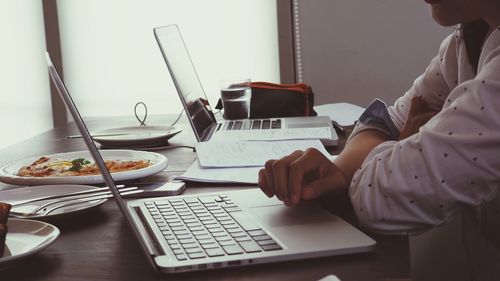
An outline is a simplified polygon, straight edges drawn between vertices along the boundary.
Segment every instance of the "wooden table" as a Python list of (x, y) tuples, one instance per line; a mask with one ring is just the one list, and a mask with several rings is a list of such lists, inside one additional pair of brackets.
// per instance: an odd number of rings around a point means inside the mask
[[(342, 280), (392, 280), (410, 277), (408, 241), (406, 236), (385, 236), (367, 233), (378, 242), (374, 252), (359, 254), (288, 262), (176, 275), (162, 275), (151, 269), (137, 243), (114, 202), (110, 200), (99, 207), (83, 213), (48, 221), (61, 229), (61, 235), (53, 245), (22, 263), (11, 268), (0, 271), (0, 280), (4, 281), (40, 280), (63, 281), (102, 280), (240, 280), (317, 280), (329, 274), (335, 274)], [(72, 151), (85, 150), (82, 139), (66, 139), (67, 135), (79, 134), (72, 123), (61, 128), (57, 128), (10, 147), (0, 150), (0, 165), (25, 157)], [(155, 151), (168, 157), (169, 165), (166, 170), (158, 174), (140, 180), (140, 182), (163, 182), (186, 170), (197, 157), (191, 149), (182, 148)], [(319, 203), (350, 222), (356, 224), (355, 218), (347, 198), (323, 198)], [(105, 127), (132, 126), (137, 122), (130, 118), (103, 118), (105, 119), (89, 120), (88, 125), (92, 131)], [(185, 120), (180, 122), (184, 131), (169, 141), (173, 145), (179, 144), (186, 145), (194, 144), (194, 137)], [(211, 191), (226, 190), (228, 186), (189, 183), (185, 194)], [(174, 116), (149, 116), (150, 125), (169, 124), (174, 120)], [(0, 183), (0, 190), (14, 187)], [(231, 186), (231, 188), (254, 188), (247, 186)]]

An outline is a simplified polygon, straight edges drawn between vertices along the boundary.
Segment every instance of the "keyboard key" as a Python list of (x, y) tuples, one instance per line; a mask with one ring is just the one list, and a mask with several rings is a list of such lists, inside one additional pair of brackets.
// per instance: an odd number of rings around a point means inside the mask
[(169, 244), (169, 247), (173, 250), (178, 249), (182, 249), (182, 248), (181, 244), (177, 243), (173, 244)]
[(252, 241), (244, 241), (239, 243), (239, 245), (242, 247), (245, 252), (249, 253), (260, 252), (261, 250), (260, 246), (254, 242)]
[(260, 128), (265, 129), (269, 129), (270, 127), (270, 120), (263, 120), (262, 125), (262, 127)]
[(195, 203), (199, 203), (199, 200), (196, 198), (185, 198), (184, 201), (186, 204)]
[(189, 232), (185, 233), (187, 234), (176, 234), (176, 235), (179, 241), (180, 240), (184, 240), (192, 238), (194, 238), (192, 234)]
[(173, 249), (173, 253), (176, 255), (183, 254), (184, 252), (185, 251), (179, 248), (176, 249)]
[(249, 120), (244, 120), (242, 128), (242, 130), (249, 130), (251, 125), (251, 121)]
[(263, 245), (262, 248), (266, 251), (280, 250), (282, 249), (278, 244), (274, 243), (274, 244), (267, 245)]
[(196, 219), (188, 219), (184, 220), (184, 223), (189, 224), (194, 223), (198, 223), (198, 220)]
[(222, 221), (218, 222), (225, 228), (239, 225), (234, 222), (234, 221), (230, 220), (232, 221)]
[(231, 230), (235, 230), (242, 229), (237, 225), (239, 224), (233, 223), (229, 224), (223, 225), (225, 229), (229, 232)]
[(220, 246), (216, 243), (215, 242), (211, 243), (201, 244), (201, 247), (206, 250), (211, 249), (220, 248)]
[(210, 228), (207, 230), (211, 233), (224, 232), (226, 231), (221, 227), (215, 227), (214, 228)]
[(185, 249), (196, 248), (200, 246), (196, 243), (188, 243), (186, 244), (182, 244), (182, 247)]
[(188, 254), (195, 253), (202, 253), (203, 251), (204, 250), (200, 247), (196, 247), (198, 248), (190, 248), (186, 249), (186, 253)]
[(210, 239), (204, 239), (197, 241), (202, 245), (216, 243), (216, 240), (212, 238)]
[(187, 260), (187, 255), (183, 254), (178, 254), (180, 255), (176, 255), (177, 260), (181, 261), (186, 260)]
[(252, 130), (255, 129), (260, 129), (261, 127), (261, 120), (254, 120), (252, 124), (251, 130), (252, 128)]
[(225, 252), (220, 248), (214, 248), (210, 249), (206, 249), (206, 254), (210, 257), (224, 256), (225, 254)]
[(219, 243), (221, 246), (225, 246), (236, 245), (236, 242), (232, 240), (227, 240), (223, 241), (220, 241)]
[(270, 239), (271, 240), (267, 240), (257, 241), (257, 243), (261, 246), (269, 245), (273, 244), (277, 244), (276, 243), (274, 240)]
[(206, 257), (205, 253), (201, 252), (197, 252), (199, 253), (194, 253), (188, 254), (188, 257), (191, 259), (197, 259)]
[(234, 125), (232, 129), (235, 130), (241, 130), (243, 123), (242, 121), (235, 121)]
[(267, 233), (265, 231), (261, 230), (250, 230), (252, 231), (248, 231), (248, 234), (251, 236), (255, 236), (266, 235)]
[(229, 214), (233, 217), (233, 218), (241, 227), (247, 231), (261, 229), (261, 227), (254, 222), (248, 215), (242, 212), (233, 212)]
[(194, 229), (190, 228), (191, 231), (193, 235), (198, 236), (196, 235), (209, 234), (209, 233), (206, 229), (199, 227), (201, 228), (196, 228)]
[(235, 241), (239, 242), (248, 241), (252, 241), (250, 237), (246, 235), (245, 236), (237, 237), (232, 237), (236, 240)]
[(235, 245), (222, 246), (222, 247), (227, 254), (229, 255), (242, 254), (243, 252), (243, 251), (240, 246), (235, 244)]
[(238, 227), (234, 228), (228, 228), (227, 231), (232, 237), (234, 235), (232, 234), (243, 233), (244, 233), (242, 229)]
[(212, 236), (208, 234), (195, 234), (196, 239), (199, 240), (203, 240), (212, 239)]
[(271, 123), (271, 129), (280, 129), (281, 127), (281, 119), (276, 119), (278, 120), (273, 120)]
[(214, 237), (218, 242), (231, 240), (232, 242), (232, 238), (228, 235), (223, 235), (225, 236), (220, 236)]
[(272, 238), (266, 234), (264, 235), (256, 236), (252, 236), (254, 240), (259, 241), (268, 240), (272, 240)]
[(216, 238), (219, 237), (225, 237), (225, 236), (229, 237), (229, 236), (225, 231), (223, 232), (216, 232), (211, 234)]
[(179, 243), (183, 245), (194, 243), (196, 243), (196, 239), (192, 238), (189, 238), (185, 239), (178, 239)]

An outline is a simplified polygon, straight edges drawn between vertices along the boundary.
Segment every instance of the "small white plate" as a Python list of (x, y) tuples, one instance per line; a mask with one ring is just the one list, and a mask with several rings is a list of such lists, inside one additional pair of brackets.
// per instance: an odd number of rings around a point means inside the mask
[(123, 148), (128, 147), (150, 147), (160, 145), (165, 145), (169, 139), (182, 131), (180, 128), (167, 126), (134, 126), (132, 127), (127, 127), (113, 128), (95, 132), (92, 133), (93, 139), (105, 147), (119, 147)]
[(0, 269), (6, 268), (22, 261), (28, 257), (44, 249), (54, 242), (60, 233), (58, 228), (50, 224), (44, 222), (24, 219), (8, 219), (8, 232), (6, 238), (6, 243), (3, 255), (0, 258)]
[[(10, 184), (17, 185), (39, 185), (62, 184), (95, 184), (104, 183), (104, 180), (100, 174), (95, 175), (75, 176), (34, 177), (25, 177), (17, 176), (19, 169), (24, 166), (30, 164), (34, 161), (40, 158), (40, 156), (36, 157), (32, 157), (16, 161), (0, 167), (0, 181)], [(159, 172), (163, 170), (167, 167), (168, 161), (166, 157), (160, 154), (152, 152), (127, 150), (101, 150), (100, 153), (104, 160), (147, 160), (151, 161), (151, 165), (142, 169), (127, 171), (112, 173), (112, 176), (115, 181), (124, 181), (148, 176)], [(80, 151), (76, 152), (61, 153), (49, 155), (42, 155), (51, 158), (70, 159), (85, 158), (83, 159), (94, 160), (88, 151)]]
[[(95, 186), (81, 185), (43, 185), (41, 186), (32, 186), (15, 188), (3, 191), (0, 191), (0, 198), (2, 198), (2, 202), (14, 205), (17, 203), (32, 199), (41, 197), (65, 194), (75, 192), (97, 189)], [(84, 202), (77, 204), (59, 208), (47, 215), (42, 215), (44, 214), (30, 216), (30, 218), (53, 217), (77, 212), (96, 207), (103, 203), (108, 199), (97, 200), (88, 202)], [(44, 200), (35, 202), (23, 204), (18, 206), (13, 206), (11, 211), (15, 212), (28, 213), (51, 201), (49, 200)]]

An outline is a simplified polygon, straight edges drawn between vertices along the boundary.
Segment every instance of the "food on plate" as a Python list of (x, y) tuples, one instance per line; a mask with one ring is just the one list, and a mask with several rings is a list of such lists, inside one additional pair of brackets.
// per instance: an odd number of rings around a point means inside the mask
[(4, 253), (5, 241), (8, 229), (7, 224), (7, 222), (11, 206), (11, 205), (4, 203), (0, 203), (0, 257), (2, 257)]
[[(99, 174), (100, 173), (99, 169), (95, 163), (83, 158), (79, 158), (71, 160), (55, 158), (51, 158), (43, 156), (30, 164), (20, 168), (17, 174), (18, 176), (27, 177), (42, 177), (65, 176), (82, 176)], [(106, 166), (111, 173), (142, 169), (151, 165), (151, 160), (105, 160)]]

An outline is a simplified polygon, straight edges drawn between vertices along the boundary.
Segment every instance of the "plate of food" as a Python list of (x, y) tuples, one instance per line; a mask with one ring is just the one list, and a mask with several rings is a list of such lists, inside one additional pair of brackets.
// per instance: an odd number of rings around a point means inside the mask
[(3, 269), (24, 261), (28, 257), (41, 251), (50, 245), (56, 240), (60, 233), (58, 228), (50, 224), (40, 221), (21, 219), (8, 219), (9, 205), (7, 204), (0, 203), (0, 269)]
[(151, 147), (159, 145), (165, 145), (169, 139), (182, 131), (180, 128), (167, 126), (134, 126), (132, 127), (124, 127), (108, 129), (92, 133), (92, 138), (103, 146), (106, 147), (117, 147), (121, 148), (130, 147)]
[[(17, 185), (40, 185), (63, 184), (95, 184), (104, 183), (104, 180), (99, 170), (92, 157), (88, 151), (77, 151), (32, 157), (19, 160), (0, 167), (0, 181), (10, 184)], [(167, 167), (168, 161), (166, 157), (160, 154), (152, 152), (127, 150), (101, 150), (100, 153), (104, 160), (112, 176), (115, 181), (124, 181), (148, 176), (159, 172), (163, 170)]]

